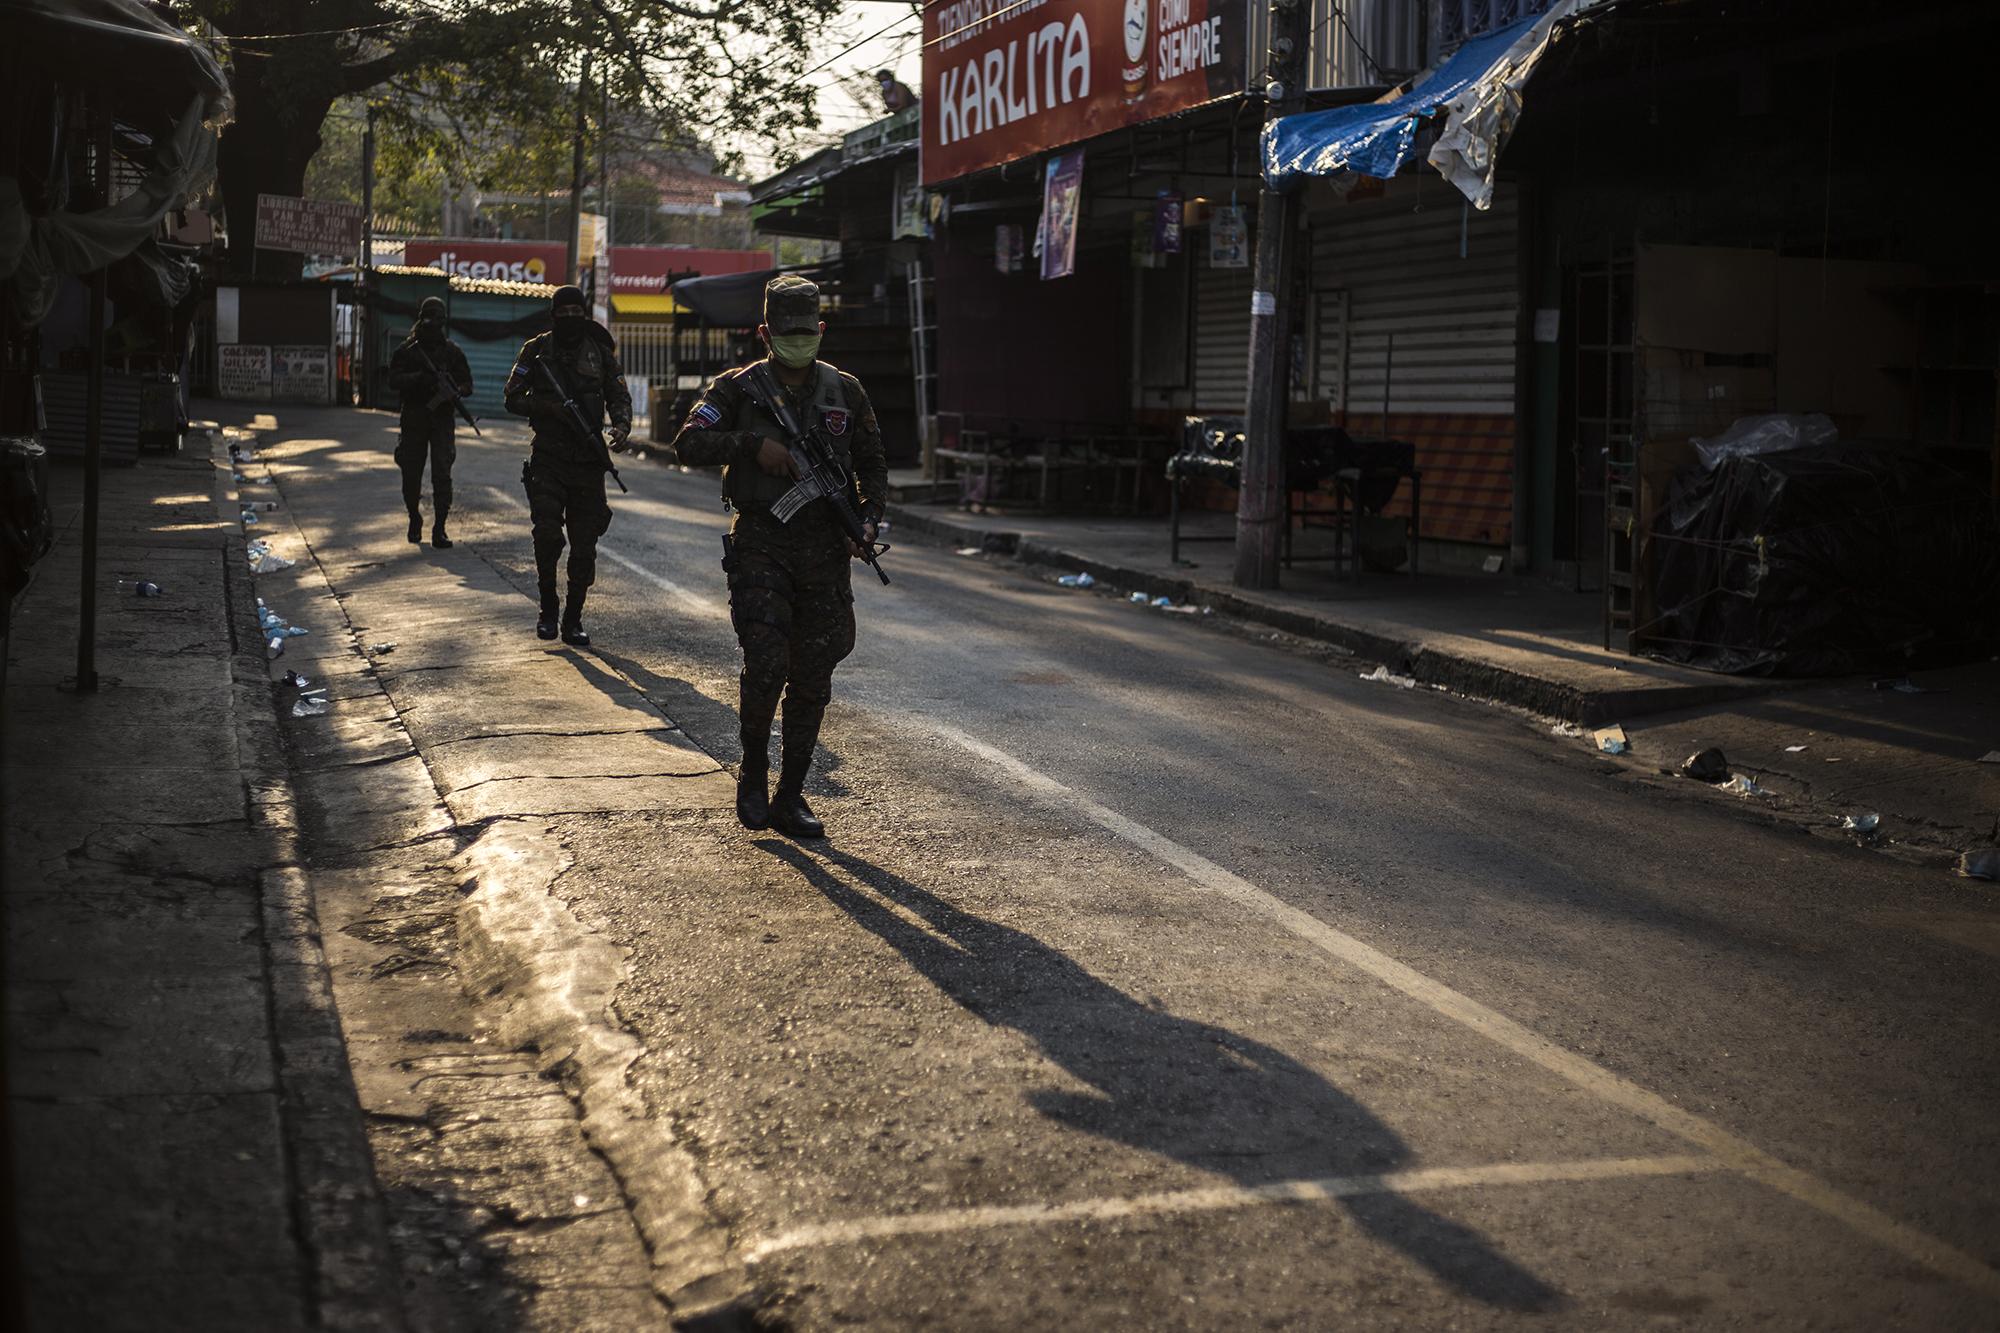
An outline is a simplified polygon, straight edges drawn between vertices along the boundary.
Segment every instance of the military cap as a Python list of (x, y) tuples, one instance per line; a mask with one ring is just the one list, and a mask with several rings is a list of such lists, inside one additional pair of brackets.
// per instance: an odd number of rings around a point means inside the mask
[(435, 317), (440, 320), (444, 319), (446, 315), (446, 308), (445, 303), (440, 297), (432, 296), (424, 298), (420, 304), (418, 315), (419, 319)]
[(815, 283), (794, 274), (783, 274), (772, 279), (767, 283), (764, 294), (764, 323), (772, 334), (795, 332), (817, 332), (819, 323), (819, 288)]

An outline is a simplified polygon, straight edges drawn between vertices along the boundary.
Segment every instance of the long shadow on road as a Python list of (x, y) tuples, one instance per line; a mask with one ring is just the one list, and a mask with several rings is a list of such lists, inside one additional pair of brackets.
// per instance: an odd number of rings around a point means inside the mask
[[(1017, 1030), (1091, 1091), (1030, 1093), (1029, 1100), (1042, 1114), (1064, 1126), (1177, 1160), (1247, 1187), (1287, 1178), (1371, 1175), (1408, 1163), (1409, 1147), (1359, 1103), (1288, 1055), (1222, 1027), (1163, 1012), (1096, 978), (1070, 957), (1019, 930), (979, 917), (860, 857), (828, 848), (815, 855), (768, 837), (755, 845), (794, 866), (812, 886), (859, 924), (889, 944), (951, 1000), (987, 1023)], [(1404, 1195), (1386, 1192), (1343, 1198), (1341, 1203), (1364, 1230), (1399, 1250), (1457, 1292), (1488, 1305), (1512, 1310), (1547, 1311), (1563, 1304), (1562, 1295), (1505, 1256), (1470, 1227), (1432, 1213)], [(1274, 1159), (1289, 1170), (1273, 1174)]]

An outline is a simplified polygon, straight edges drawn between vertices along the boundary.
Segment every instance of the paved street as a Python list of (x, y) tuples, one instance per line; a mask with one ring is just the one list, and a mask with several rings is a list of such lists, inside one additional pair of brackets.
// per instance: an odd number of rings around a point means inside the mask
[[(741, 831), (728, 808), (737, 655), (725, 612), (715, 479), (632, 461), (587, 619), (597, 646), (579, 653), (533, 639), (532, 566), (513, 427), (461, 440), (453, 552), (404, 543), (385, 416), (282, 408), (259, 453), (359, 643), (396, 642), (371, 662), (386, 708), (287, 721), (292, 744), (336, 765), (345, 745), (377, 775), (422, 758), (416, 797), (436, 814), (366, 802), (306, 816), (326, 852), (403, 856), (465, 888), (432, 900), (427, 928), (462, 971), (489, 1045), (532, 1045), (567, 1088), (645, 1243), (654, 1291), (686, 1305), (732, 1301), (802, 1327), (1020, 1327), (1991, 1326), (2000, 1307), (1995, 1105), (2000, 913), (1981, 885), (1753, 818), (1713, 791), (1675, 789), (1550, 738), (1546, 724), (1463, 699), (1361, 681), (1366, 663), (1052, 584), (1004, 563), (911, 544), (891, 553), (892, 588), (855, 580), (861, 646), (841, 672), (810, 795), (834, 835), (819, 847)], [(386, 987), (410, 971), (342, 967), (330, 920), (328, 949), (347, 1028), (407, 1029)], [(378, 1172), (397, 1175), (377, 1117)]]

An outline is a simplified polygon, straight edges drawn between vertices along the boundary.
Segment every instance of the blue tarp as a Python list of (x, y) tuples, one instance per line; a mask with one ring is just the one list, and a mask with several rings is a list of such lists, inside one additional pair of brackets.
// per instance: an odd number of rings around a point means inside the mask
[(1263, 173), (1269, 187), (1282, 190), (1292, 188), (1311, 178), (1350, 172), (1382, 179), (1392, 178), (1412, 154), (1420, 122), (1487, 74), (1541, 16), (1532, 16), (1465, 42), (1452, 56), (1420, 76), (1410, 91), (1387, 102), (1352, 105), (1282, 117), (1266, 126), (1262, 134)]

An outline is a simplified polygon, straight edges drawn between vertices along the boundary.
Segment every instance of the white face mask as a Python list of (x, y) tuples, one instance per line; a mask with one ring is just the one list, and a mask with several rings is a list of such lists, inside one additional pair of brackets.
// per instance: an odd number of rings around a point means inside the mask
[(768, 341), (772, 355), (781, 364), (788, 368), (797, 369), (810, 365), (815, 359), (823, 337), (820, 333), (801, 334), (772, 335)]

